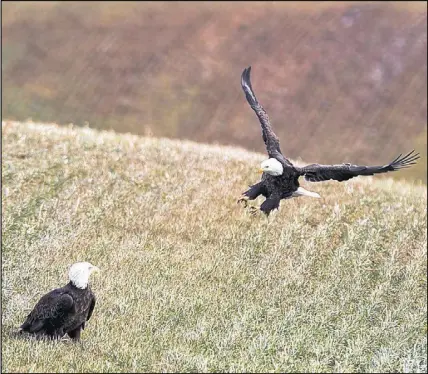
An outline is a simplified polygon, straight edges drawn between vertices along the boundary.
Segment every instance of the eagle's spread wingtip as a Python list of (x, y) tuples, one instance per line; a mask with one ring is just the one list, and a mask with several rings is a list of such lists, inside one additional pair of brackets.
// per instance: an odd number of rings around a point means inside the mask
[(248, 67), (243, 70), (242, 77), (243, 80), (248, 80), (250, 75), (251, 70), (251, 66)]
[(249, 68), (245, 68), (241, 76), (241, 87), (248, 86), (251, 88), (250, 74), (251, 70), (251, 66), (247, 67)]

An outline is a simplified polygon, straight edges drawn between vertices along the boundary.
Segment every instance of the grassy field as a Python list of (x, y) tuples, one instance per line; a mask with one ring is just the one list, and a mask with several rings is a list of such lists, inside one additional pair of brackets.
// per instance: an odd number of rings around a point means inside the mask
[[(321, 195), (322, 199), (301, 198), (282, 202), (281, 210), (269, 221), (263, 216), (251, 217), (236, 201), (249, 184), (259, 179), (256, 169), (265, 156), (240, 149), (82, 129), (30, 123), (3, 122), (2, 199), (2, 372), (93, 372), (192, 371), (263, 372), (426, 372), (426, 338), (427, 334), (426, 187), (385, 178), (362, 178), (344, 183), (302, 184)], [(102, 270), (91, 282), (98, 301), (93, 315), (82, 335), (81, 343), (36, 341), (15, 338), (13, 333), (40, 297), (46, 292), (66, 283), (69, 264), (78, 261), (90, 261)]]

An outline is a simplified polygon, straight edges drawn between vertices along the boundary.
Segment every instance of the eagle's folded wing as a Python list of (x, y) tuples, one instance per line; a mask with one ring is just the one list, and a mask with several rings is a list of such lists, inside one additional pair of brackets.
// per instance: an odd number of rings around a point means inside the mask
[(67, 294), (59, 294), (58, 296), (54, 290), (50, 293), (41, 298), (27, 318), (25, 322), (21, 325), (21, 329), (32, 333), (36, 333), (43, 329), (48, 325), (55, 327), (60, 326), (63, 320), (74, 304), (73, 298)]

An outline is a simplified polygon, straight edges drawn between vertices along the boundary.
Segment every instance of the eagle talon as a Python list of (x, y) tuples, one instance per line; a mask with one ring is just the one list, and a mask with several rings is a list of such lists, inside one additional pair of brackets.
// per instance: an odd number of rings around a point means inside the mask
[(251, 206), (249, 211), (252, 216), (255, 216), (258, 212), (258, 208), (257, 208), (253, 206)]
[(240, 203), (244, 203), (244, 205), (245, 209), (248, 205), (248, 200), (249, 200), (248, 196), (242, 196), (241, 198), (237, 200), (238, 205)]

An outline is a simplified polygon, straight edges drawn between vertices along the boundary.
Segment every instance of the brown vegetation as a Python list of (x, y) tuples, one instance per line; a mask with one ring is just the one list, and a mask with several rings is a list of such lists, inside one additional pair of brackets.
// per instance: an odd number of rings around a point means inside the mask
[[(287, 156), (311, 162), (329, 163), (346, 162), (373, 164), (385, 163), (400, 153), (412, 149), (426, 129), (427, 95), (427, 24), (426, 3), (313, 3), (206, 3), (200, 2), (178, 3), (54, 3), (15, 2), (3, 4), (2, 52), (3, 56), (3, 117), (23, 120), (29, 118), (65, 124), (69, 123), (119, 131), (238, 145), (254, 150), (263, 151), (258, 122), (246, 102), (240, 87), (240, 74), (247, 65), (253, 65), (253, 85), (259, 99), (268, 111)], [(424, 167), (418, 177), (427, 180)]]

